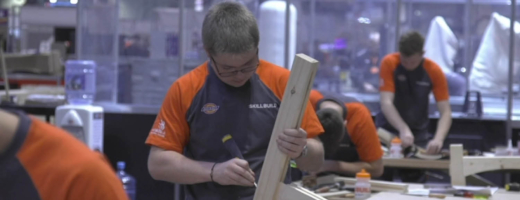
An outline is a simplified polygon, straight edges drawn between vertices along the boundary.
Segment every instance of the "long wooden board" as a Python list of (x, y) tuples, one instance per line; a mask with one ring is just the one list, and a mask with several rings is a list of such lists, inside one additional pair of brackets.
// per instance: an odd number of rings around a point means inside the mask
[(384, 157), (383, 162), (385, 167), (391, 167), (408, 168), (429, 169), (441, 169), (448, 170), (450, 165), (450, 161), (448, 160), (428, 160), (409, 158), (388, 158)]
[(310, 92), (318, 66), (318, 61), (310, 57), (303, 54), (297, 54), (295, 57), (289, 80), (286, 86), (282, 101), (277, 117), (271, 137), (266, 156), (261, 173), (258, 186), (255, 193), (254, 200), (274, 200), (278, 199), (278, 194), (279, 183), (283, 181), (287, 172), (287, 168), (289, 165), (289, 157), (278, 149), (276, 140), (285, 128), (299, 128), (307, 105)]

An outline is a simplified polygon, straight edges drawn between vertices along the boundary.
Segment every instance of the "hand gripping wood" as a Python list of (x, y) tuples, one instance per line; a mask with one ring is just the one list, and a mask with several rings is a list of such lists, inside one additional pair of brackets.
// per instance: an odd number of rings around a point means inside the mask
[(297, 54), (295, 57), (289, 80), (286, 87), (276, 120), (261, 173), (258, 186), (255, 193), (254, 200), (280, 200), (297, 198), (298, 200), (315, 199), (324, 199), (317, 195), (313, 195), (313, 193), (303, 188), (296, 188), (296, 186), (287, 185), (283, 184), (283, 180), (287, 172), (287, 168), (289, 165), (289, 157), (278, 149), (276, 140), (284, 129), (293, 128), (299, 128), (308, 102), (310, 92), (319, 63), (314, 59), (303, 54)]

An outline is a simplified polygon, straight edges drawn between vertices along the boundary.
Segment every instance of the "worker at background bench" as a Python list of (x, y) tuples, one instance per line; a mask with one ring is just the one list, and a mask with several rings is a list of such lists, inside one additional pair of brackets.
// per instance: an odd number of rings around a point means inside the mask
[[(439, 66), (432, 60), (423, 57), (424, 53), (424, 37), (417, 32), (408, 32), (401, 37), (399, 43), (399, 52), (388, 55), (384, 57), (381, 64), (380, 77), (380, 94), (381, 112), (376, 115), (376, 125), (389, 131), (399, 136), (402, 141), (403, 147), (408, 147), (414, 144), (426, 148), (427, 154), (438, 154), (442, 148), (445, 138), (451, 125), (452, 120), (447, 81), (443, 72)], [(440, 117), (434, 137), (428, 132), (429, 122), (429, 98), (431, 91), (434, 94), (440, 114)], [(410, 181), (416, 180), (421, 173), (417, 172), (414, 176), (410, 169), (408, 172), (403, 174), (410, 175)], [(402, 181), (407, 181), (404, 177)]]
[(325, 152), (325, 161), (321, 168), (318, 172), (329, 172), (343, 175), (352, 176), (364, 169), (371, 174), (372, 177), (378, 177), (382, 175), (384, 170), (382, 159), (383, 153), (378, 135), (370, 112), (366, 106), (355, 99), (338, 94), (322, 91), (312, 90), (310, 96), (310, 100), (324, 128), (325, 133), (319, 136), (324, 146)]
[[(353, 176), (362, 169), (366, 169), (373, 177), (378, 177), (382, 175), (384, 170), (382, 159), (383, 153), (378, 135), (370, 112), (366, 106), (353, 98), (329, 92), (323, 91), (312, 90), (310, 94), (310, 102), (316, 111), (325, 132), (319, 136), (323, 144), (325, 152), (325, 162), (318, 171), (310, 172), (319, 176), (331, 173), (347, 176)], [(301, 180), (303, 173), (294, 169), (293, 176), (293, 181)]]
[[(210, 60), (175, 81), (169, 90), (159, 113), (145, 143), (152, 146), (148, 162), (149, 172), (154, 179), (166, 181), (185, 185), (186, 199), (252, 199), (255, 191), (254, 182), (258, 181), (285, 88), (291, 71), (259, 59), (258, 54), (259, 32), (254, 15), (245, 7), (239, 3), (231, 2), (222, 2), (212, 7), (204, 18), (202, 29), (203, 44)], [(323, 147), (317, 136), (324, 131), (309, 103), (302, 121), (302, 129), (286, 129), (277, 139), (277, 146), (281, 152), (286, 154), (305, 170), (317, 170), (323, 162)], [(233, 137), (245, 160), (235, 158), (222, 143), (222, 138), (229, 134)], [(287, 173), (286, 184), (291, 181), (291, 173)]]
[[(424, 37), (417, 32), (410, 32), (405, 34), (400, 38), (399, 47), (399, 53), (395, 53), (388, 55), (382, 60), (381, 69), (380, 91), (381, 101), (381, 111), (376, 117), (376, 125), (399, 135), (405, 148), (415, 143), (416, 144), (426, 148), (428, 154), (436, 154), (441, 150), (445, 138), (451, 125), (451, 110), (449, 102), (449, 93), (446, 79), (441, 69), (434, 61), (423, 57), (424, 53)], [(429, 96), (432, 91), (434, 94), (440, 114), (440, 118), (437, 127), (435, 135), (432, 140), (428, 132), (429, 120)]]
[(17, 111), (10, 112), (0, 109), (0, 199), (5, 200), (35, 200), (39, 199), (66, 200), (119, 200), (128, 199), (122, 184), (114, 171), (102, 155), (91, 150), (84, 144), (65, 131)]

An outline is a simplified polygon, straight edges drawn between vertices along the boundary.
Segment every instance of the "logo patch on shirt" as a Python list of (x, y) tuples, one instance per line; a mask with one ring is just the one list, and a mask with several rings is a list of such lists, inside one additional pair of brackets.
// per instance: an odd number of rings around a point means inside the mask
[(151, 132), (151, 133), (159, 136), (164, 138), (166, 133), (165, 132), (165, 121), (163, 120), (161, 120), (158, 126), (158, 128), (153, 128)]
[(251, 109), (265, 109), (278, 108), (278, 105), (275, 103), (265, 103), (261, 104), (250, 104), (249, 107)]
[(206, 104), (202, 107), (201, 112), (205, 112), (203, 113), (210, 115), (208, 114), (213, 114), (217, 112), (219, 108), (219, 106), (213, 103), (208, 103)]
[(422, 81), (417, 81), (416, 84), (422, 86), (430, 86), (430, 83)]
[(397, 79), (400, 81), (406, 81), (406, 76), (401, 74), (397, 76)]

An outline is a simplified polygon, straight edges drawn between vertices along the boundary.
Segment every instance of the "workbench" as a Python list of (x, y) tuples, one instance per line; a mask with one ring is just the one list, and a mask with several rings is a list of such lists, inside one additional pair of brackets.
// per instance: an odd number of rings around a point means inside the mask
[[(437, 198), (422, 197), (406, 195), (398, 193), (390, 192), (381, 192), (376, 194), (372, 194), (372, 196), (367, 200), (418, 200), (425, 199), (434, 200)], [(508, 192), (502, 189), (500, 189), (489, 199), (494, 200), (511, 200), (520, 199), (520, 192)], [(447, 196), (444, 200), (468, 200), (468, 198), (458, 197)], [(417, 184), (410, 184), (408, 189), (424, 189), (423, 185)]]
[[(425, 186), (422, 184), (408, 183), (397, 183), (393, 182), (372, 180), (371, 182), (372, 186), (372, 196), (367, 200), (405, 200), (426, 199), (435, 200), (438, 198), (428, 197), (414, 196), (402, 194), (408, 191), (421, 189), (425, 189)], [(333, 175), (317, 178), (317, 184), (324, 184), (342, 181), (347, 185), (353, 186), (356, 182), (354, 178), (349, 178)], [(497, 190), (489, 200), (509, 200), (520, 199), (520, 192), (509, 192), (502, 189)], [(333, 194), (338, 194), (343, 193), (348, 191), (332, 191), (327, 193), (319, 193), (319, 195), (329, 198), (333, 199), (342, 200), (348, 200), (353, 198), (338, 197)], [(456, 197), (450, 195), (446, 195), (446, 200), (468, 200), (468, 198)], [(297, 185), (301, 183), (296, 182)]]

